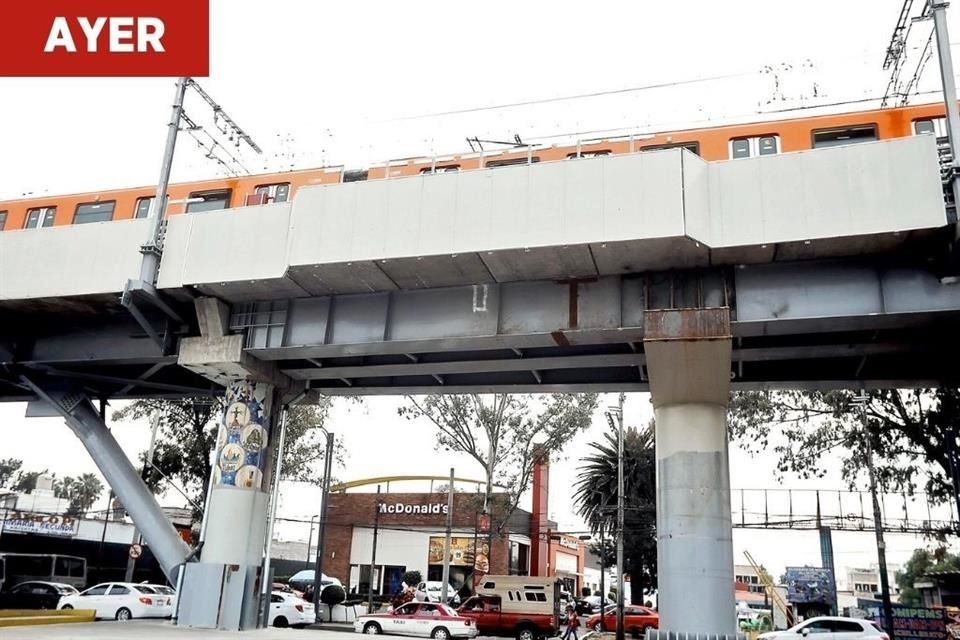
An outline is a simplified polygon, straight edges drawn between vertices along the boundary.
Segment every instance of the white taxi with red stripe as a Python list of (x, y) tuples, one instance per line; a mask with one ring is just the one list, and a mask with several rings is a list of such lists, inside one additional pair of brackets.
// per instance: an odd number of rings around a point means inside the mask
[(475, 638), (478, 634), (477, 627), (471, 619), (458, 615), (456, 611), (444, 604), (427, 602), (409, 602), (391, 611), (381, 614), (371, 614), (360, 616), (354, 623), (354, 631), (372, 635), (384, 634), (428, 637), (437, 640), (449, 640), (453, 638)]

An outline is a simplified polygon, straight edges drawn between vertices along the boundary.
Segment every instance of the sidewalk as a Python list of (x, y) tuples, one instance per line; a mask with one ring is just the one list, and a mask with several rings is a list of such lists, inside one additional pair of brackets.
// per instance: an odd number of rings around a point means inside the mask
[(335, 630), (283, 629), (272, 628), (240, 632), (194, 629), (173, 626), (169, 621), (151, 620), (138, 620), (127, 622), (100, 621), (92, 623), (0, 628), (0, 640), (40, 639), (49, 640), (129, 640), (133, 638), (140, 640), (209, 640), (231, 638), (248, 638), (255, 640), (356, 640), (357, 634), (339, 627)]

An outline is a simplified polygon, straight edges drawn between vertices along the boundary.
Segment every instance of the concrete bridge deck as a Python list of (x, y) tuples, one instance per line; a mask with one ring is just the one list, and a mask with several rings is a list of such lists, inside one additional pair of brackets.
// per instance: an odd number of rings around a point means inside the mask
[[(954, 377), (952, 323), (960, 309), (960, 288), (943, 284), (929, 262), (940, 249), (947, 225), (933, 137), (917, 137), (710, 164), (682, 149), (467, 172), (304, 188), (288, 203), (176, 217), (168, 221), (157, 289), (185, 319), (176, 324), (148, 305), (140, 306), (144, 320), (168, 341), (159, 346), (119, 303), (126, 279), (136, 277), (147, 226), (144, 220), (0, 233), (0, 362), (115, 397), (213, 392), (217, 385), (178, 364), (178, 339), (199, 333), (190, 300), (210, 294), (230, 304), (230, 325), (252, 357), (275, 365), (288, 376), (328, 393), (390, 393), (436, 389), (477, 390), (646, 389), (643, 312), (657, 308), (729, 306), (735, 337), (733, 385), (910, 384)], [(0, 398), (31, 397), (8, 378), (0, 383)]]

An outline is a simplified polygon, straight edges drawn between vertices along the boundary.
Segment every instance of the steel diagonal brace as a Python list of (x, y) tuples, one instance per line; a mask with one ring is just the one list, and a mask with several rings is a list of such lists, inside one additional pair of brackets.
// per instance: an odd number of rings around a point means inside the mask
[(86, 395), (82, 393), (46, 390), (22, 374), (19, 379), (35, 393), (37, 397), (62, 416), (68, 426), (80, 440), (125, 508), (130, 513), (165, 573), (172, 583), (176, 581), (180, 566), (190, 557), (190, 550), (180, 537), (148, 488), (95, 409)]

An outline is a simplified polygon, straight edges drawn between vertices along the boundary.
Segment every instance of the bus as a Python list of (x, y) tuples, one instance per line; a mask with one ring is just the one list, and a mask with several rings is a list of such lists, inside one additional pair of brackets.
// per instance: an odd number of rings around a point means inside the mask
[(46, 581), (71, 585), (79, 589), (86, 585), (87, 579), (87, 564), (84, 558), (70, 555), (52, 554), (0, 553), (0, 590), (7, 590), (22, 582), (29, 581)]

